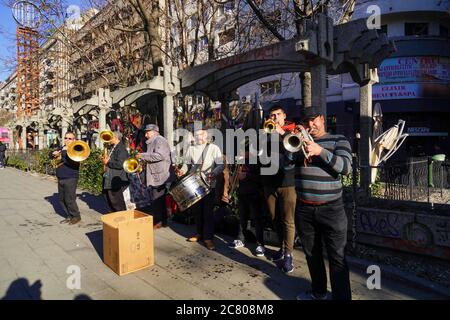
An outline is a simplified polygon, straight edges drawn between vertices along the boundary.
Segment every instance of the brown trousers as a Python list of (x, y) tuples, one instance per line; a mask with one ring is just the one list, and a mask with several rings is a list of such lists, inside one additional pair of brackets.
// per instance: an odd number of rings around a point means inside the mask
[(264, 187), (264, 193), (267, 205), (268, 212), (271, 218), (280, 242), (285, 253), (290, 254), (292, 253), (294, 245), (295, 233), (295, 210), (297, 194), (294, 186), (290, 187), (282, 187), (276, 188), (268, 187)]

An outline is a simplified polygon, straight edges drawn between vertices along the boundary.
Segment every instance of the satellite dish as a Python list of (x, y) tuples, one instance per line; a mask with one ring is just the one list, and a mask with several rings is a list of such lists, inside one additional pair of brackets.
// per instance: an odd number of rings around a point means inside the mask
[(34, 29), (38, 28), (40, 24), (40, 11), (38, 7), (32, 3), (25, 1), (19, 1), (15, 2), (12, 8), (13, 17), (18, 24), (23, 27)]
[(372, 168), (372, 183), (376, 182), (375, 181), (377, 169), (376, 167), (382, 163), (387, 161), (400, 147), (408, 136), (409, 135), (403, 132), (405, 125), (405, 121), (400, 119), (397, 124), (386, 131), (375, 139), (373, 143), (372, 149), (370, 153), (370, 165), (376, 168)]

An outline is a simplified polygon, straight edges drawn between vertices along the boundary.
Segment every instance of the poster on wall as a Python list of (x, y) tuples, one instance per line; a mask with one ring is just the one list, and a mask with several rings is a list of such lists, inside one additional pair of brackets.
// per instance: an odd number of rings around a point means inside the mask
[(442, 57), (422, 56), (424, 57), (401, 57), (385, 59), (378, 68), (378, 72), (380, 83), (415, 82), (415, 81), (428, 82), (450, 82), (450, 58)]

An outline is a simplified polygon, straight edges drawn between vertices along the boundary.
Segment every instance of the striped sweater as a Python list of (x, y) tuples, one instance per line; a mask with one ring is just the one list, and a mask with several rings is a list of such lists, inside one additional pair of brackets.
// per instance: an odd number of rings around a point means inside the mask
[(298, 199), (318, 203), (325, 203), (337, 200), (342, 196), (342, 185), (340, 175), (348, 175), (351, 171), (351, 149), (350, 144), (344, 136), (340, 135), (332, 135), (328, 133), (314, 141), (324, 148), (319, 156), (312, 157), (312, 161), (305, 164), (304, 157), (302, 152), (298, 152), (293, 155), (296, 165), (296, 170), (295, 180)]

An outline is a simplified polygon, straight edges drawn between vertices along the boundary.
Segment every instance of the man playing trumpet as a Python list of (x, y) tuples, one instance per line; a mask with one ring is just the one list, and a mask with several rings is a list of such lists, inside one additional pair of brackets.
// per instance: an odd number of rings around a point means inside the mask
[[(305, 153), (299, 152), (289, 155), (297, 165), (296, 176), (297, 194), (296, 225), (306, 258), (311, 278), (312, 291), (310, 296), (314, 299), (327, 299), (327, 278), (323, 255), (323, 244), (326, 249), (328, 257), (331, 286), (333, 299), (342, 300), (351, 300), (351, 294), (349, 272), (344, 252), (347, 241), (347, 219), (342, 198), (342, 185), (340, 175), (345, 175), (351, 172), (351, 148), (347, 138), (341, 135), (334, 135), (326, 132), (324, 115), (320, 107), (313, 106), (302, 109), (302, 124), (315, 141), (306, 141)], [(305, 162), (305, 154), (310, 159)], [(299, 298), (305, 295), (300, 294)]]
[(103, 179), (103, 191), (108, 205), (112, 212), (127, 210), (123, 194), (129, 183), (127, 174), (123, 168), (123, 162), (129, 157), (125, 146), (122, 141), (122, 133), (118, 131), (112, 132), (112, 137), (110, 143), (111, 147), (111, 151), (102, 156), (101, 160), (105, 168)]

